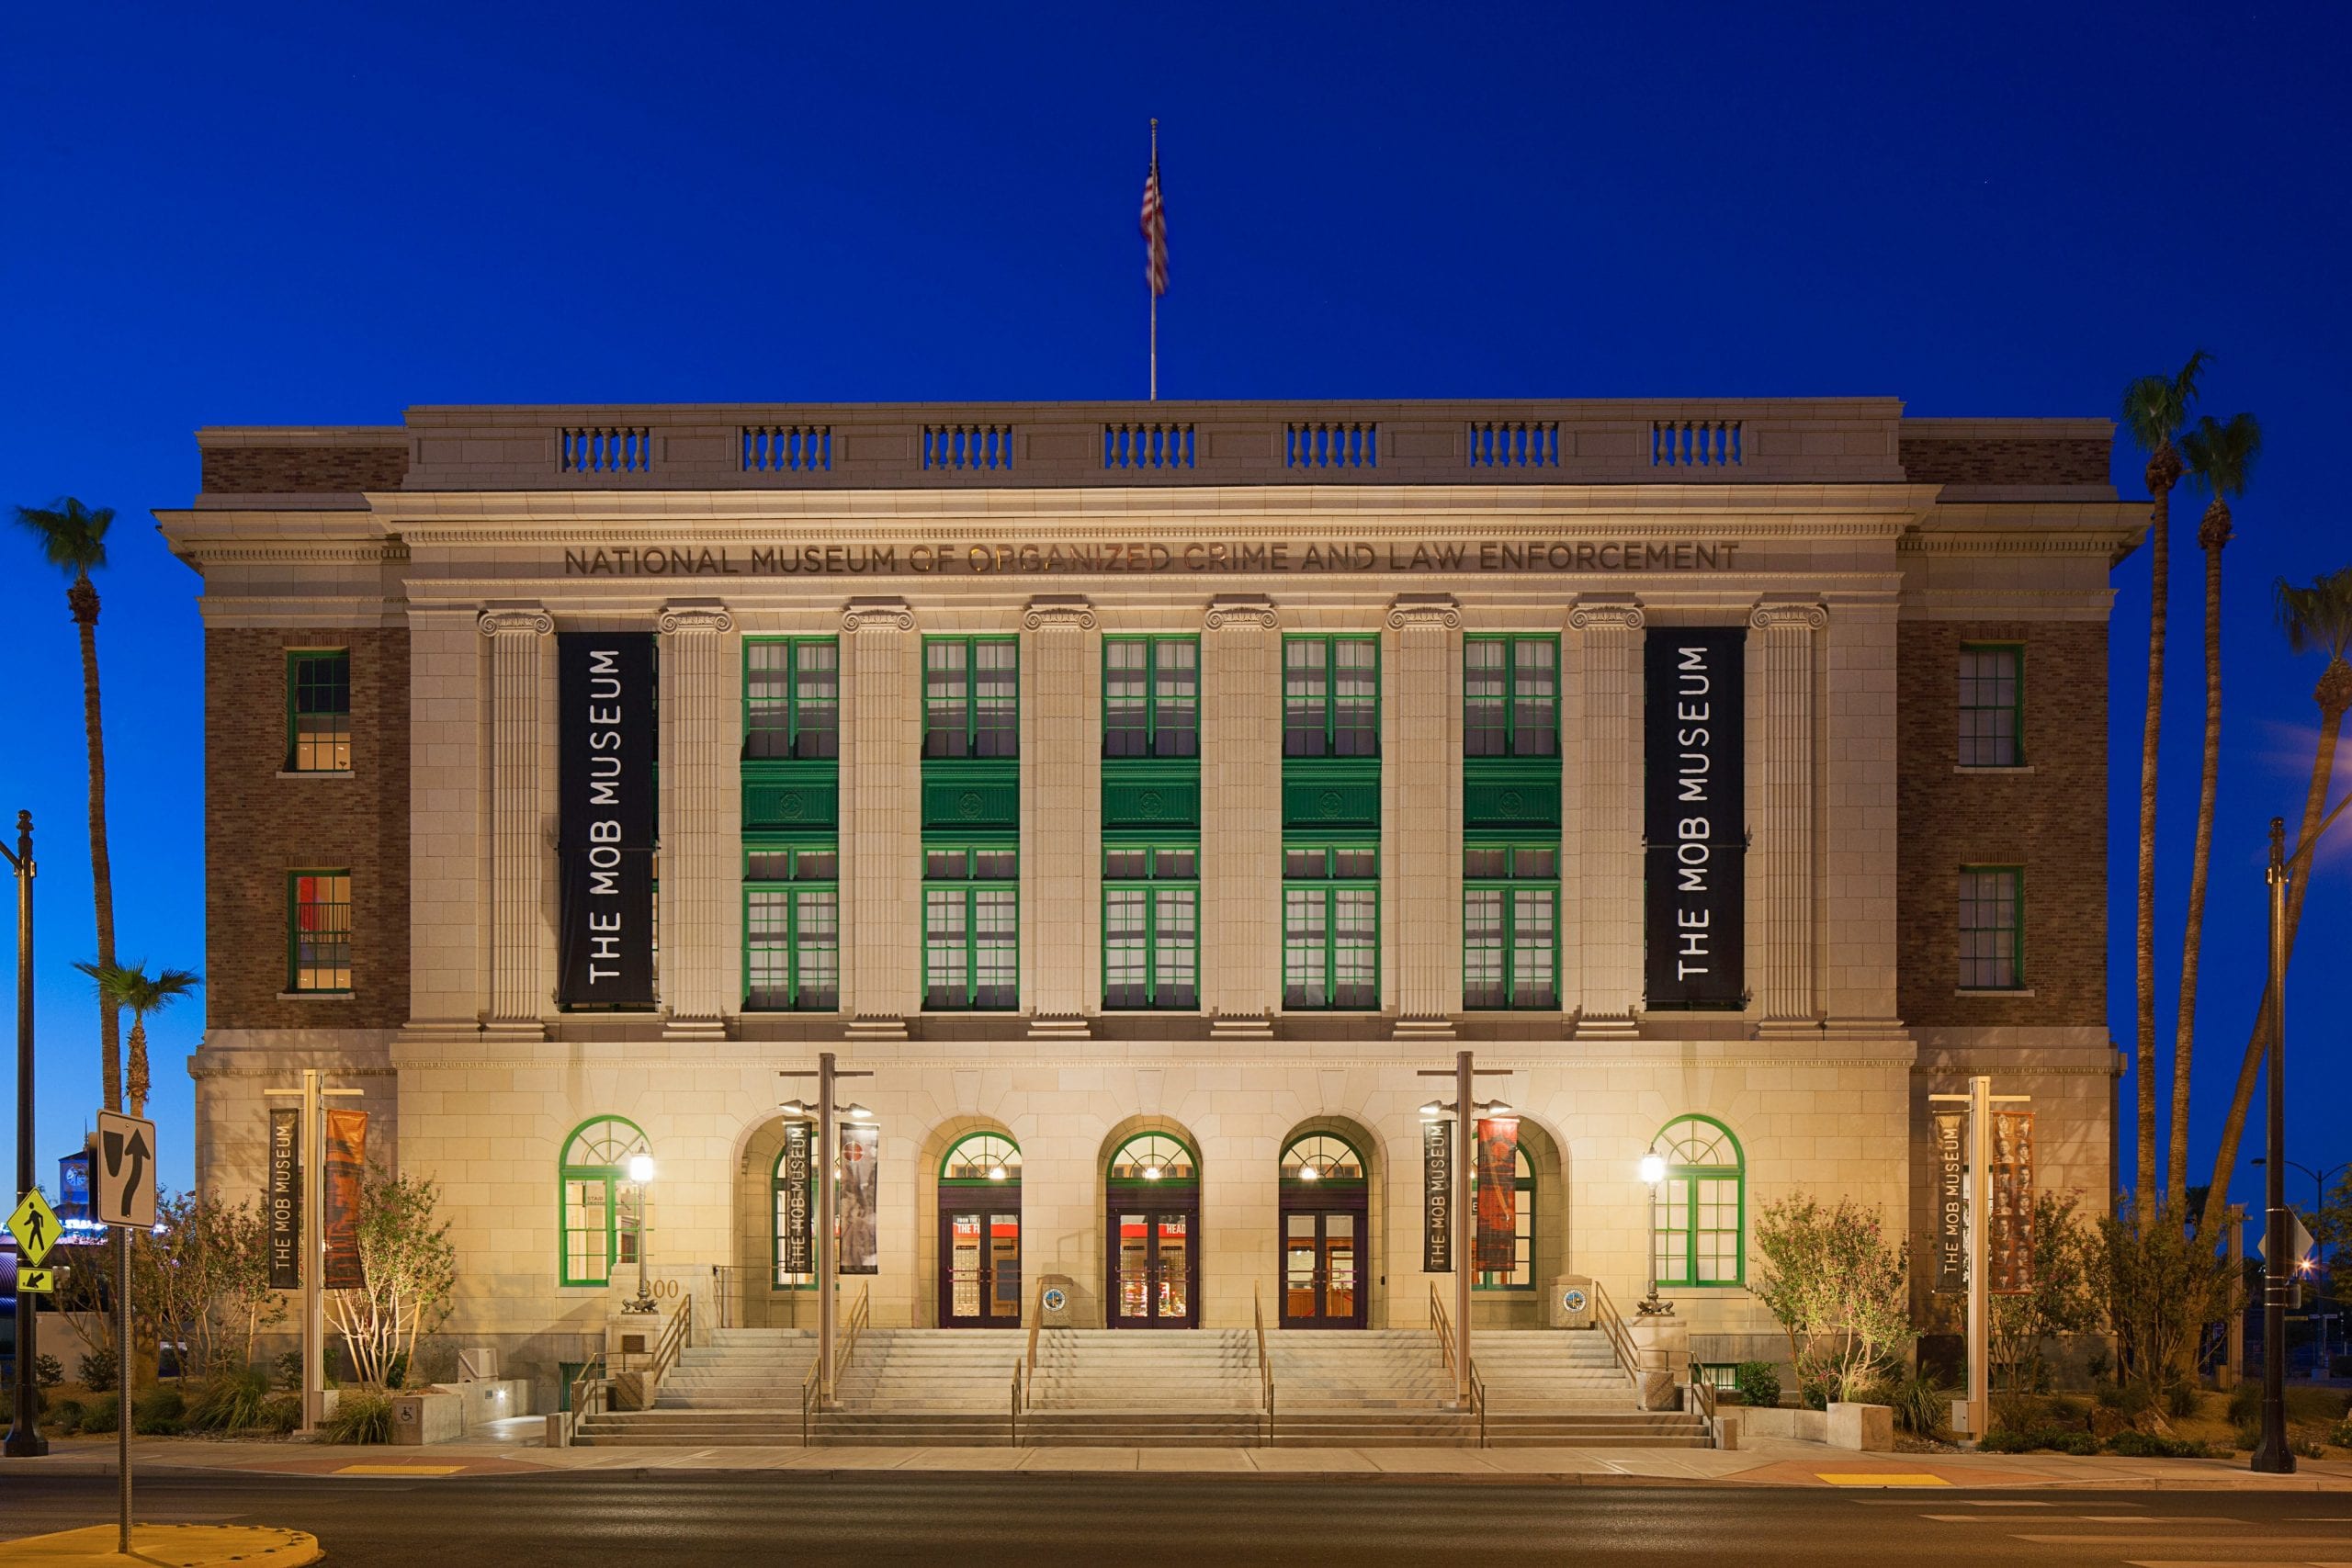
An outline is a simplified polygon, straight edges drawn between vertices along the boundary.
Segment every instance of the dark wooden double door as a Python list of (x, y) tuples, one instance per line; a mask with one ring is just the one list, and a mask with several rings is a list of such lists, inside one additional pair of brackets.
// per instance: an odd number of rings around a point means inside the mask
[(1020, 1327), (1022, 1320), (1021, 1215), (1018, 1189), (996, 1188), (979, 1195), (943, 1190), (940, 1218), (939, 1323), (945, 1327)]
[(1285, 1193), (1280, 1215), (1282, 1226), (1282, 1326), (1306, 1328), (1361, 1328), (1366, 1325), (1366, 1293), (1362, 1273), (1366, 1255), (1368, 1208), (1362, 1190), (1351, 1193), (1317, 1194), (1311, 1199)]

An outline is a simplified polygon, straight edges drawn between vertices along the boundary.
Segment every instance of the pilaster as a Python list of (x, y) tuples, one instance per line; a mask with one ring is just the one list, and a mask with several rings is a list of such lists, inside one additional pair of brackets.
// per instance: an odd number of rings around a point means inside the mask
[(1897, 606), (1892, 599), (1838, 603), (1824, 637), (1824, 706), (1820, 829), (1822, 836), (1821, 998), (1829, 1032), (1883, 1034), (1898, 1031), (1898, 692)]
[(1446, 594), (1404, 594), (1395, 599), (1386, 617), (1394, 649), (1385, 728), (1389, 752), (1383, 764), (1384, 826), (1392, 864), (1385, 869), (1385, 886), (1393, 891), (1384, 925), (1389, 936), (1396, 1037), (1452, 1038), (1453, 1015), (1460, 1010), (1462, 931), (1462, 769), (1458, 681), (1461, 618), (1454, 599)]
[(471, 1038), (482, 1018), (487, 991), (481, 874), (487, 853), (484, 844), (484, 705), (488, 697), (478, 612), (412, 609), (410, 615), (410, 850), (411, 929), (409, 1032), (458, 1032)]
[(1261, 595), (1217, 595), (1204, 616), (1202, 731), (1202, 997), (1216, 1034), (1269, 1035), (1281, 994), (1281, 654), (1278, 616), (1271, 601)]
[(1827, 623), (1826, 611), (1818, 604), (1766, 602), (1752, 611), (1754, 693), (1751, 713), (1758, 764), (1750, 794), (1757, 923), (1750, 969), (1761, 1034), (1818, 1032), (1815, 914), (1815, 638)]
[(904, 1037), (907, 1018), (920, 1011), (922, 916), (921, 879), (921, 722), (915, 617), (904, 600), (894, 597), (854, 597), (842, 615), (844, 708), (850, 718), (843, 737), (840, 804), (842, 903), (843, 1010), (850, 1037)]
[(1564, 913), (1573, 911), (1574, 926), (1564, 933), (1564, 953), (1576, 954), (1580, 964), (1575, 1038), (1627, 1038), (1635, 1032), (1634, 1014), (1641, 1001), (1644, 925), (1642, 848), (1643, 756), (1639, 640), (1645, 623), (1642, 609), (1634, 599), (1595, 597), (1578, 601), (1567, 621), (1581, 670), (1581, 723), (1568, 768), (1577, 776), (1579, 801), (1567, 832), (1577, 840), (1573, 886), (1563, 883)]
[(509, 1038), (541, 1038), (547, 989), (541, 975), (541, 910), (548, 851), (541, 829), (543, 639), (554, 632), (552, 617), (538, 606), (493, 606), (484, 609), (476, 625), (488, 644), (490, 672), (491, 908), (489, 1002), (483, 1021), (488, 1032)]
[(1076, 1038), (1089, 1034), (1088, 1016), (1096, 1006), (1100, 892), (1100, 703), (1089, 698), (1089, 670), (1099, 666), (1096, 617), (1085, 598), (1074, 595), (1041, 595), (1032, 599), (1022, 618), (1025, 635), (1021, 664), (1023, 786), (1021, 792), (1021, 858), (1023, 960), (1023, 996), (1029, 1002), (1031, 1035)]
[(725, 1016), (732, 1010), (740, 878), (738, 694), (731, 657), (733, 619), (717, 600), (673, 600), (659, 616), (662, 737), (661, 866), (661, 974), (658, 993), (664, 1002), (666, 1038), (718, 1039), (726, 1034)]

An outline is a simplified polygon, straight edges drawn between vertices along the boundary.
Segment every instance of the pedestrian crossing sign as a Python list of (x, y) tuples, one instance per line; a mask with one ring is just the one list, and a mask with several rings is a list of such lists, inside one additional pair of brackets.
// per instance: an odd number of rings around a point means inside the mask
[(54, 1291), (56, 1270), (49, 1268), (22, 1267), (17, 1271), (17, 1289), (24, 1293), (51, 1293)]
[(7, 1231), (17, 1243), (20, 1263), (28, 1265), (40, 1265), (56, 1244), (61, 1229), (57, 1215), (37, 1188), (26, 1193), (7, 1222)]

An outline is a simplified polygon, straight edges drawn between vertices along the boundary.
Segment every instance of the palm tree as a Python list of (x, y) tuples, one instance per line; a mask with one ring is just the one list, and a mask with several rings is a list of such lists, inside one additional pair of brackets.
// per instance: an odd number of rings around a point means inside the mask
[[(39, 538), (46, 561), (71, 575), (66, 599), (79, 632), (89, 780), (88, 813), (98, 964), (110, 967), (114, 961), (114, 928), (110, 864), (106, 827), (105, 773), (98, 667), (95, 634), (101, 603), (89, 573), (107, 565), (105, 536), (115, 515), (113, 508), (90, 508), (74, 497), (63, 497), (46, 508), (14, 507), (14, 519)], [(101, 993), (99, 1008), (103, 1097), (107, 1110), (121, 1110), (121, 1066), (118, 1008)]]
[(2137, 875), (2135, 1075), (2137, 1097), (2137, 1213), (2144, 1223), (2156, 1190), (2154, 959), (2154, 913), (2157, 771), (2168, 581), (2168, 506), (2170, 491), (2181, 476), (2183, 465), (2173, 442), (2187, 423), (2199, 377), (2210, 356), (2199, 349), (2176, 376), (2143, 376), (2128, 384), (2120, 417), (2127, 434), (2149, 456), (2144, 475), (2152, 503), (2150, 540), (2152, 558), (2148, 669), (2143, 722)]
[(193, 971), (166, 969), (151, 977), (145, 973), (143, 962), (129, 966), (77, 962), (75, 966), (96, 981), (103, 997), (113, 1007), (131, 1010), (134, 1020), (129, 1038), (128, 1077), (126, 1087), (131, 1115), (141, 1115), (151, 1091), (145, 1020), (181, 997), (191, 994), (200, 983), (200, 977)]
[(2174, 1063), (2165, 1213), (2177, 1224), (2185, 1223), (2188, 1126), (2196, 1002), (2218, 774), (2222, 723), (2221, 617), (2222, 550), (2232, 536), (2231, 498), (2243, 496), (2262, 446), (2259, 423), (2252, 415), (2241, 412), (2222, 423), (2207, 414), (2178, 444), (2193, 490), (2211, 497), (2199, 526), (2199, 542), (2205, 558), (2204, 654), (2206, 705), (2199, 807), (2185, 930)]
[[(2322, 652), (2327, 660), (2313, 693), (2321, 721), (2304, 811), (2292, 852), (2300, 855), (2324, 829), (2325, 807), (2335, 772), (2338, 742), (2347, 712), (2352, 710), (2352, 565), (2298, 588), (2280, 579), (2274, 589), (2278, 623), (2293, 654)], [(2213, 1175), (2197, 1230), (2200, 1236), (2218, 1237), (2228, 1206), (2228, 1187), (2267, 1044), (2271, 998), (2267, 982), (2262, 1004), (2256, 1014), (2221, 1138)], [(2310, 878), (2307, 868), (2289, 882), (2284, 940), (2290, 956)]]

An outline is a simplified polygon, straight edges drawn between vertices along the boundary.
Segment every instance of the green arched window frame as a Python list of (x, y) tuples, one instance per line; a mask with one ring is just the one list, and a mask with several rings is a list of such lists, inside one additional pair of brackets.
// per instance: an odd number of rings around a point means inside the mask
[(1726, 1124), (1710, 1116), (1692, 1114), (1676, 1118), (1659, 1130), (1649, 1148), (1666, 1161), (1666, 1173), (1658, 1190), (1655, 1242), (1657, 1275), (1659, 1285), (1693, 1288), (1742, 1286), (1745, 1268), (1745, 1157), (1738, 1138)]
[(641, 1222), (639, 1193), (627, 1175), (630, 1157), (651, 1152), (644, 1132), (627, 1118), (599, 1115), (582, 1122), (567, 1135), (560, 1159), (559, 1210), (560, 1280), (563, 1286), (607, 1286), (615, 1265), (634, 1266), (638, 1257), (638, 1235)]
[(1007, 1134), (979, 1130), (959, 1137), (943, 1156), (938, 1176), (943, 1185), (1002, 1190), (1018, 1186), (1021, 1177), (1022, 1156), (1018, 1145)]
[(1309, 1132), (1292, 1138), (1284, 1147), (1280, 1161), (1280, 1177), (1286, 1183), (1309, 1183), (1317, 1185), (1363, 1186), (1366, 1179), (1366, 1166), (1361, 1153), (1351, 1141), (1334, 1132)]
[[(1491, 1270), (1479, 1270), (1473, 1275), (1473, 1289), (1484, 1291), (1532, 1292), (1535, 1289), (1534, 1260), (1537, 1195), (1533, 1166), (1523, 1142), (1515, 1149), (1514, 1210), (1515, 1234), (1514, 1267), (1508, 1274)], [(1476, 1213), (1477, 1174), (1475, 1159), (1471, 1170), (1471, 1209), (1474, 1225)]]
[(1105, 1177), (1112, 1183), (1142, 1187), (1166, 1182), (1182, 1183), (1198, 1180), (1198, 1162), (1195, 1151), (1179, 1135), (1165, 1132), (1144, 1132), (1129, 1136), (1113, 1152)]

